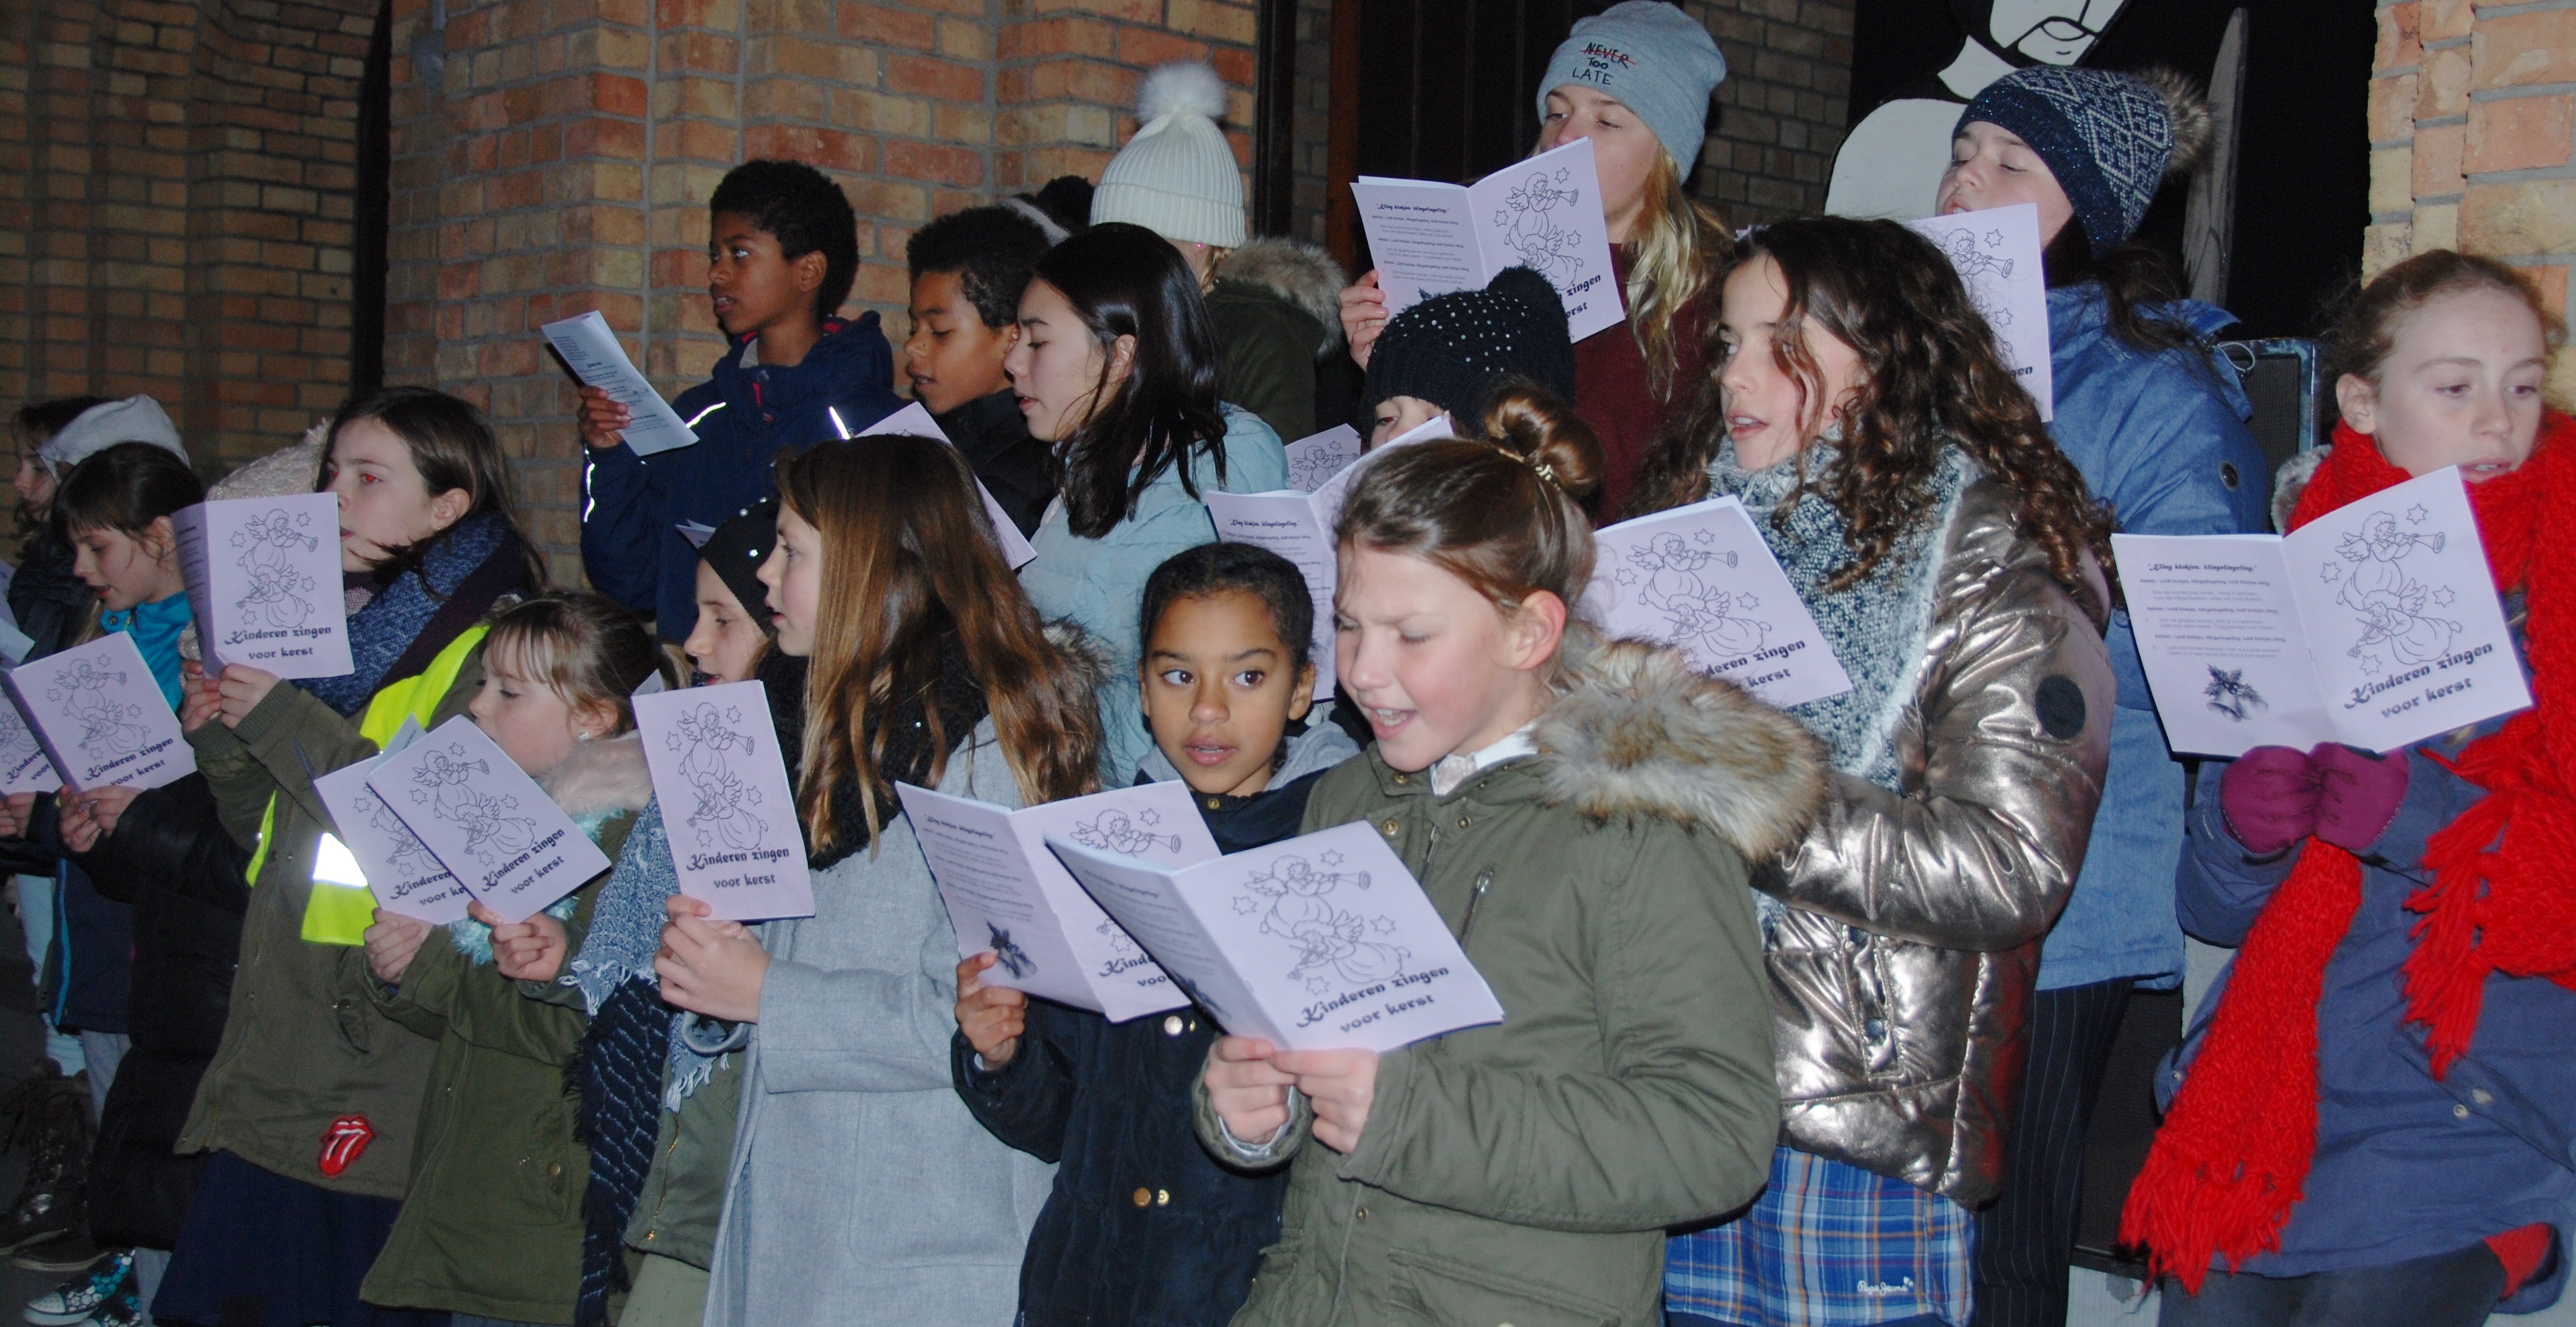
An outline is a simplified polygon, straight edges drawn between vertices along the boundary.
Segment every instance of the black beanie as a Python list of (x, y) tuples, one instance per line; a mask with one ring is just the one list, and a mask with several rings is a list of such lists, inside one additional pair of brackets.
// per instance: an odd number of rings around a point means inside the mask
[(756, 574), (775, 546), (777, 503), (775, 498), (764, 498), (746, 507), (717, 527), (700, 549), (700, 558), (713, 568), (747, 613), (767, 633), (775, 635), (775, 627), (767, 602), (767, 587), (759, 581)]
[(1543, 276), (1524, 266), (1501, 271), (1483, 290), (1462, 290), (1425, 299), (1389, 321), (1372, 351), (1366, 377), (1366, 402), (1372, 407), (1396, 396), (1414, 396), (1448, 411), (1464, 427), (1498, 379), (1516, 376), (1533, 380), (1569, 403), (1575, 398), (1575, 367), (1565, 312), (1558, 292)]

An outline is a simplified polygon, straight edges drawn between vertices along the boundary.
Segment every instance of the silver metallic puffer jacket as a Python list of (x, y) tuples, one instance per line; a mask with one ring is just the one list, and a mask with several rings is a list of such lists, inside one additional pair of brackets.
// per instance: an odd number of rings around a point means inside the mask
[(2114, 683), (2101, 631), (2050, 573), (2043, 549), (2016, 533), (2007, 493), (1993, 480), (1975, 479), (1960, 494), (1933, 603), (1927, 663), (1891, 738), (1903, 779), (1901, 794), (1843, 774), (1802, 844), (1756, 870), (1752, 883), (1791, 906), (1769, 942), (1784, 1142), (1972, 1204), (1994, 1194), (2000, 1179), (2003, 1139), (2025, 1061), (2025, 1027), (2043, 936), (2065, 903), (2080, 868), (2107, 764)]

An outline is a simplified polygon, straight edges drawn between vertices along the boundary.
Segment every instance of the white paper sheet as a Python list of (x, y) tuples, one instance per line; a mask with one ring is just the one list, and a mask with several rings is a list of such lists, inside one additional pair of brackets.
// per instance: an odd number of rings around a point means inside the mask
[(327, 492), (275, 498), (211, 500), (184, 509), (172, 518), (182, 569), (208, 672), (238, 663), (270, 672), (285, 680), (347, 675), (353, 669), (341, 583), (338, 498)]
[(630, 412), (631, 420), (621, 436), (637, 455), (647, 455), (696, 444), (698, 437), (634, 366), (600, 313), (592, 311), (544, 325), (541, 331), (584, 385), (601, 389)]
[(2031, 395), (2043, 420), (2053, 419), (2053, 378), (2046, 287), (2036, 205), (2025, 204), (1931, 217), (1904, 223), (1939, 246), (1958, 272), (1972, 302), (1984, 314), (2007, 364)]
[(1546, 277), (1564, 300), (1571, 340), (1578, 341), (1625, 322), (1625, 310), (1613, 270), (1592, 144), (1580, 139), (1496, 171), (1472, 185), (1361, 176), (1351, 186), (1392, 317), (1431, 295), (1484, 286), (1508, 266), (1528, 266)]
[(991, 951), (1000, 959), (981, 979), (1103, 1014), (1114, 1022), (1184, 1006), (1189, 999), (1077, 883), (1045, 845), (1050, 834), (1174, 866), (1214, 860), (1220, 851), (1197, 812), (1185, 783), (1168, 781), (1099, 793), (1015, 811), (899, 783), (898, 791), (948, 909), (962, 958)]
[(0, 704), (0, 796), (22, 793), (49, 793), (62, 788), (62, 782), (37, 737), (14, 705)]
[(456, 716), (405, 750), (388, 756), (365, 781), (472, 895), (508, 922), (523, 921), (607, 869), (611, 863), (589, 838), (468, 716)]
[[(1007, 565), (1015, 572), (1037, 555), (1016, 524), (978, 478), (976, 488)], [(921, 403), (914, 402), (859, 432), (857, 436), (908, 435), (932, 438), (955, 446)]]
[(2290, 536), (2114, 536), (2115, 553), (2142, 660), (2170, 744), (2175, 751), (2233, 757), (2262, 744), (2306, 748), (2329, 740), (2382, 752), (2530, 706), (2530, 694), (2458, 470), (2448, 469), (2406, 482), (2318, 519)]
[(1289, 443), (1285, 447), (1290, 488), (1302, 492), (1311, 492), (1358, 459), (1365, 450), (1365, 440), (1355, 428), (1344, 423)]
[(1739, 500), (1730, 496), (1670, 510), (1598, 530), (1594, 575), (1583, 596), (1580, 614), (1610, 634), (1654, 640), (1681, 649), (1703, 672), (1736, 683), (1774, 707), (1787, 707), (1850, 690), (1850, 679)]
[(193, 748), (186, 742), (177, 719), (130, 635), (117, 631), (0, 674), (22, 717), (29, 723), (63, 784), (76, 792), (115, 783), (147, 790), (177, 781), (196, 770)]
[(400, 818), (365, 781), (382, 763), (424, 736), (417, 721), (409, 719), (381, 753), (314, 779), (314, 788), (333, 820), (335, 833), (325, 835), (313, 869), (316, 883), (367, 888), (384, 911), (440, 925), (465, 918), (471, 897), (454, 875), (431, 854)]
[(1047, 843), (1081, 883), (1232, 1034), (1263, 1037), (1284, 1048), (1390, 1050), (1457, 1029), (1500, 1022), (1505, 1014), (1410, 873), (1369, 824), (1353, 823), (1177, 870), (1052, 836)]
[(631, 702), (666, 827), (681, 893), (712, 904), (717, 920), (756, 920), (813, 916), (814, 906), (801, 828), (763, 684), (747, 681), (636, 696)]

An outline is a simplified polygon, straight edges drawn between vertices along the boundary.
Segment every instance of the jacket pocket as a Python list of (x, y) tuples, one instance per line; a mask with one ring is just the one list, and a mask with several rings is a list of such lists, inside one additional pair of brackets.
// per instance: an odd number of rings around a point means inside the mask
[(1624, 1316), (1614, 1307), (1566, 1293), (1562, 1289), (1403, 1250), (1389, 1250), (1386, 1256), (1393, 1265), (1393, 1321), (1453, 1327), (1620, 1327)]
[(376, 1022), (369, 1000), (342, 992), (332, 998), (332, 1012), (343, 1041), (351, 1052), (361, 1058), (369, 1056), (373, 1048)]

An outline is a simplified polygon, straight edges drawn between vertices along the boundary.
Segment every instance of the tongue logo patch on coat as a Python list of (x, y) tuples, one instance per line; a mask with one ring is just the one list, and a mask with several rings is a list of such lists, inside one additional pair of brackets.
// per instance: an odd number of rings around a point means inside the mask
[(317, 1165), (324, 1177), (336, 1178), (357, 1161), (376, 1136), (371, 1123), (361, 1114), (342, 1115), (332, 1121), (324, 1133)]

